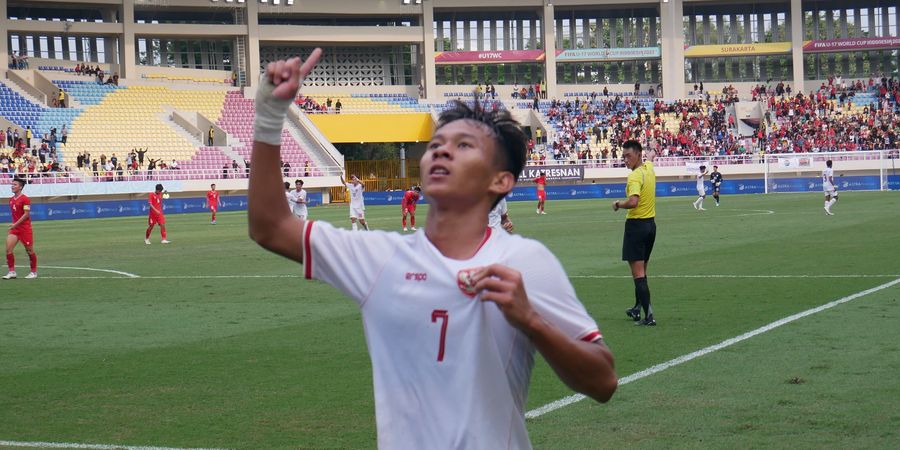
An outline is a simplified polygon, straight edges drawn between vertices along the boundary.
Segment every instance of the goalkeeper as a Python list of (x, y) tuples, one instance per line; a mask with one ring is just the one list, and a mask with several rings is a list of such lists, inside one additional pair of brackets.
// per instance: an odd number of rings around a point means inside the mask
[(712, 173), (710, 175), (710, 180), (712, 185), (713, 191), (713, 195), (715, 202), (716, 206), (719, 206), (720, 200), (719, 201), (720, 187), (723, 179), (721, 174), (718, 170), (718, 166), (714, 165)]

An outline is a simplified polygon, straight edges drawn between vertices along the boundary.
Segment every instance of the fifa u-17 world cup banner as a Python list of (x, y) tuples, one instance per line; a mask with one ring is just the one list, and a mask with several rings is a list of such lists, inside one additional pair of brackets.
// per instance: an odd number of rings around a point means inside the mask
[(518, 179), (530, 181), (539, 176), (543, 171), (548, 182), (568, 180), (584, 180), (584, 165), (551, 165), (549, 166), (525, 166)]
[(557, 50), (556, 55), (557, 62), (607, 61), (612, 61), (638, 59), (661, 58), (661, 49), (658, 47), (637, 47), (635, 48), (603, 48), (577, 49)]
[(502, 63), (527, 62), (543, 61), (545, 58), (545, 54), (543, 50), (506, 50), (502, 51), (467, 51), (445, 52), (437, 52), (434, 57), (435, 64), (469, 64)]
[(812, 157), (784, 157), (786, 158), (778, 157), (778, 165), (780, 168), (791, 169), (804, 168), (808, 168), (812, 166)]
[(684, 57), (707, 57), (730, 56), (753, 55), (786, 54), (791, 51), (791, 42), (774, 42), (772, 43), (730, 44), (718, 45), (694, 45), (685, 47)]
[(863, 50), (887, 49), (900, 47), (900, 37), (870, 37), (868, 38), (849, 38), (822, 40), (814, 40), (806, 41), (803, 46), (803, 53), (833, 52)]

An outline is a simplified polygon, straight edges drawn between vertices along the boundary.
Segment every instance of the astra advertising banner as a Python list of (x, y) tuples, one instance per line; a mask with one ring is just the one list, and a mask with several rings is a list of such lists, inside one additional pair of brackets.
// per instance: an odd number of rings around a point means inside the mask
[(804, 53), (838, 52), (864, 50), (885, 49), (896, 48), (900, 47), (900, 37), (868, 37), (866, 38), (848, 38), (821, 40), (815, 40), (805, 41), (802, 49)]
[(579, 49), (557, 50), (556, 55), (557, 62), (607, 61), (612, 61), (638, 59), (649, 59), (661, 57), (661, 51), (660, 47), (637, 47), (635, 48), (601, 48)]
[[(31, 214), (35, 221), (51, 220), (140, 216), (147, 216), (149, 207), (146, 200), (130, 200), (126, 201), (114, 201), (47, 203), (32, 204)], [(548, 185), (546, 189), (548, 200), (579, 199), (619, 199), (625, 197), (625, 183), (614, 183), (567, 185)], [(781, 178), (769, 180), (769, 192), (822, 192), (822, 182), (819, 177), (809, 178)], [(724, 195), (745, 194), (765, 193), (765, 181), (761, 179), (725, 179), (719, 191)], [(837, 190), (842, 191), (867, 190), (877, 190), (881, 189), (879, 176), (848, 176), (836, 178)], [(208, 212), (205, 198), (166, 199), (163, 210), (168, 214)], [(675, 196), (696, 196), (696, 181), (657, 182), (656, 195), (660, 197)], [(388, 192), (364, 192), (366, 205), (399, 205), (404, 191)], [(243, 196), (221, 197), (219, 211), (241, 211), (247, 209), (247, 198)], [(514, 189), (506, 198), (511, 201), (537, 201), (536, 190), (533, 186), (522, 186)], [(900, 175), (887, 175), (885, 184), (887, 189), (900, 190)], [(0, 223), (9, 223), (11, 219), (10, 209), (0, 207)], [(322, 200), (321, 193), (309, 193), (310, 206), (320, 205)], [(311, 216), (315, 220), (315, 212), (311, 210)], [(424, 198), (419, 203), (427, 203)], [(711, 187), (707, 181), (707, 189)]]
[[(112, 201), (96, 201), (53, 203), (32, 203), (31, 216), (35, 221), (50, 220), (121, 217), (148, 215), (150, 206), (145, 198), (140, 200)], [(207, 212), (208, 208), (205, 198), (172, 198), (163, 201), (163, 210), (165, 214), (173, 214)], [(242, 211), (247, 209), (247, 196), (226, 196), (220, 198), (218, 211)], [(308, 194), (309, 206), (317, 206), (322, 204), (322, 196), (320, 192), (313, 192)], [(0, 222), (9, 222), (11, 218), (9, 208), (0, 208)]]
[(685, 47), (684, 57), (707, 57), (757, 55), (782, 54), (788, 54), (791, 50), (791, 42), (774, 42), (772, 43), (732, 44), (716, 45), (694, 45)]
[(436, 64), (468, 64), (491, 63), (506, 63), (543, 61), (545, 58), (545, 54), (543, 50), (499, 50), (497, 51), (469, 51), (439, 52), (435, 53), (434, 60)]

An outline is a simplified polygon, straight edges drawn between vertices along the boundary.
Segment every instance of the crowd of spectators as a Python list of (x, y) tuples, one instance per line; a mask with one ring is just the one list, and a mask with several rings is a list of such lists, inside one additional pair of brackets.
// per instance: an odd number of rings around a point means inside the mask
[[(841, 151), (883, 150), (897, 148), (900, 131), (900, 117), (897, 106), (900, 101), (900, 82), (895, 78), (870, 78), (867, 82), (860, 80), (847, 82), (840, 77), (831, 77), (806, 95), (799, 93), (795, 96), (771, 97), (767, 99), (768, 110), (766, 119), (757, 136), (765, 153)], [(870, 93), (865, 104), (857, 104), (856, 99), (861, 92)]]
[(115, 73), (107, 78), (105, 73), (99, 65), (93, 66), (86, 63), (80, 63), (75, 66), (74, 71), (77, 75), (93, 76), (98, 84), (105, 84), (118, 85), (119, 79), (118, 73)]
[(30, 127), (22, 131), (17, 128), (8, 127), (5, 131), (0, 128), (0, 174), (32, 177), (37, 176), (52, 176), (58, 173), (67, 172), (69, 168), (61, 167), (57, 152), (58, 144), (66, 145), (67, 133), (66, 126), (63, 124), (61, 131), (53, 128), (44, 133), (39, 143)]
[(624, 141), (634, 139), (642, 141), (644, 145), (657, 151), (663, 156), (685, 156), (707, 154), (728, 154), (738, 151), (740, 147), (736, 134), (732, 132), (735, 127), (734, 117), (726, 114), (726, 107), (736, 99), (731, 95), (710, 101), (700, 100), (682, 100), (671, 103), (619, 96), (611, 97), (591, 95), (587, 100), (576, 99), (564, 101), (553, 100), (546, 114), (549, 122), (555, 125), (555, 136), (544, 145), (540, 138), (528, 158), (533, 161), (555, 160), (573, 162), (577, 160), (618, 160), (617, 150)]
[[(554, 98), (545, 114), (553, 129), (552, 136), (546, 143), (538, 136), (530, 149), (529, 161), (540, 164), (549, 161), (574, 163), (578, 160), (590, 160), (618, 162), (617, 148), (626, 140), (636, 139), (662, 156), (751, 155), (761, 153), (847, 151), (892, 149), (900, 145), (900, 80), (892, 78), (846, 81), (838, 77), (832, 77), (808, 93), (793, 93), (789, 84), (782, 82), (772, 85), (760, 84), (752, 88), (750, 95), (752, 100), (763, 102), (764, 114), (753, 135), (741, 136), (738, 132), (735, 115), (729, 112), (729, 106), (738, 100), (737, 90), (731, 85), (714, 95), (705, 90), (698, 99), (666, 102), (593, 93), (587, 98), (561, 101)], [(863, 91), (869, 93), (865, 105), (855, 103), (856, 96)]]
[(325, 101), (321, 103), (311, 97), (301, 95), (296, 98), (295, 102), (301, 110), (308, 114), (321, 114), (332, 113), (339, 114), (343, 107), (343, 105), (340, 98), (335, 100), (329, 97)]

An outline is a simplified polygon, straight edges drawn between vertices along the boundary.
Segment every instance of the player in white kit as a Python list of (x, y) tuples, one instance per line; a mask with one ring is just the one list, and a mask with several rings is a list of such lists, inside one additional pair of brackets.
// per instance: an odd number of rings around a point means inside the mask
[(307, 205), (308, 201), (308, 193), (302, 188), (304, 183), (303, 181), (298, 179), (295, 182), (296, 189), (289, 192), (289, 200), (292, 206), (292, 212), (300, 219), (306, 220), (308, 216), (308, 209)]
[(525, 161), (526, 135), (506, 110), (486, 111), (477, 104), (474, 110), (461, 103), (444, 112), (420, 162), (422, 191), (431, 204), (425, 229), (406, 235), (393, 232), (354, 233), (325, 223), (299, 220), (276, 198), (281, 130), (284, 117), (305, 75), (311, 71), (322, 52), (316, 48), (303, 65), (298, 58), (270, 63), (257, 92), (248, 212), (250, 237), (262, 247), (304, 264), (304, 276), (321, 280), (338, 288), (360, 307), (373, 370), (378, 446), (384, 449), (531, 449), (523, 416), (535, 350), (540, 352), (562, 381), (573, 389), (603, 403), (609, 399), (618, 385), (611, 353), (604, 344), (597, 325), (583, 307), (557, 258), (539, 242), (488, 228), (488, 213), (513, 187)]
[(507, 232), (511, 233), (514, 227), (509, 217), (508, 212), (507, 202), (505, 198), (502, 198), (490, 212), (488, 218), (488, 226), (493, 228), (505, 230)]
[(698, 198), (693, 204), (694, 208), (698, 210), (705, 211), (705, 208), (703, 208), (703, 202), (706, 196), (706, 191), (704, 182), (704, 178), (706, 174), (706, 166), (699, 166), (699, 173), (696, 177), (696, 186), (698, 194)]
[(348, 189), (350, 193), (350, 218), (352, 230), (357, 231), (358, 227), (357, 223), (363, 226), (364, 230), (369, 230), (365, 218), (365, 207), (363, 194), (365, 187), (356, 175), (350, 175), (351, 182), (347, 184), (342, 175), (341, 181)]
[(838, 200), (838, 194), (836, 190), (836, 185), (834, 181), (832, 164), (832, 160), (826, 160), (826, 169), (824, 169), (822, 174), (823, 190), (825, 195), (824, 210), (827, 215), (835, 215), (831, 210), (831, 206)]

